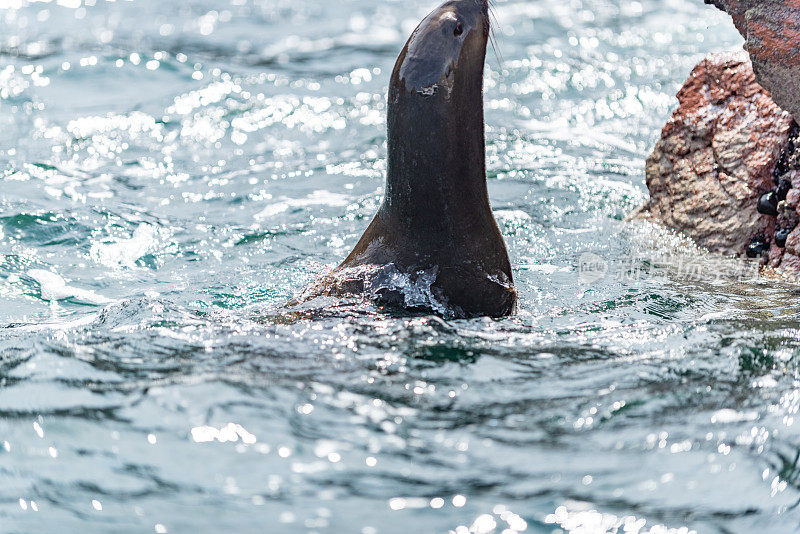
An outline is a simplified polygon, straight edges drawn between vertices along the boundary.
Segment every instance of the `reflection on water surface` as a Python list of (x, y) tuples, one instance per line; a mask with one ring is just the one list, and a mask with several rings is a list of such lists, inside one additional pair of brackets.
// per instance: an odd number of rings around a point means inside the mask
[[(674, 93), (704, 52), (741, 46), (725, 16), (695, 0), (496, 2), (499, 57), (487, 61), (486, 96), (490, 193), (511, 254), (521, 298), (520, 314), (505, 320), (448, 321), (426, 316), (400, 317), (365, 304), (286, 313), (281, 304), (351, 248), (380, 202), (385, 168), (385, 102), (388, 76), (404, 39), (434, 2), (194, 1), (183, 2), (76, 0), (43, 2), (6, 0), (0, 13), (0, 449), (0, 522), (9, 532), (410, 532), (795, 532), (798, 524), (798, 315), (795, 288), (727, 276), (689, 276), (678, 268), (653, 271), (645, 258), (667, 254), (720, 269), (701, 252), (658, 230), (623, 221), (645, 198), (643, 162), (675, 102)], [(607, 276), (581, 285), (577, 266), (586, 252), (645, 275)]]

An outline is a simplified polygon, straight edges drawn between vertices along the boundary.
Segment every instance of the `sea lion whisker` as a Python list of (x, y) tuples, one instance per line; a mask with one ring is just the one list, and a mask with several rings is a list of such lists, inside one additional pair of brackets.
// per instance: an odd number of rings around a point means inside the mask
[(498, 62), (498, 67), (502, 72), (502, 67), (503, 59), (499, 47), (497, 36), (496, 27), (499, 27), (499, 22), (495, 10), (495, 0), (489, 0), (488, 7), (489, 5), (489, 15), (493, 22), (490, 26), (489, 39), (494, 55)]
[(493, 28), (490, 32), (490, 42), (493, 52), (498, 63), (498, 69), (502, 71), (502, 65), (503, 61), (501, 52), (499, 50), (499, 46), (497, 43), (497, 37)]

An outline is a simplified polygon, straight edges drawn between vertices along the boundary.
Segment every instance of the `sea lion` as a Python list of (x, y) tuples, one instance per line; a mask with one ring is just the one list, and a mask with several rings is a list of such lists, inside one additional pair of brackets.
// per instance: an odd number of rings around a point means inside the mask
[[(449, 0), (429, 14), (414, 31), (397, 60), (391, 78), (388, 102), (388, 163), (385, 197), (376, 215), (348, 257), (316, 287), (326, 294), (367, 293), (382, 301), (461, 316), (506, 316), (514, 311), (517, 299), (506, 247), (490, 207), (486, 182), (483, 95), (483, 72), (490, 29), (489, 8), (487, 0)], [(404, 275), (410, 283), (421, 284), (432, 299), (409, 297), (397, 275)]]

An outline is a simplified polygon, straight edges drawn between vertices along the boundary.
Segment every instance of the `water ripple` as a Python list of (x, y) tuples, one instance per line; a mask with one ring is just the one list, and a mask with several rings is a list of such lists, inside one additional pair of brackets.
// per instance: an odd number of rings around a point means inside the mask
[[(723, 532), (795, 532), (799, 494), (796, 287), (741, 279), (740, 265), (714, 258), (664, 230), (624, 220), (645, 198), (643, 162), (675, 103), (674, 94), (703, 52), (739, 46), (740, 38), (723, 15), (697, 1), (497, 1), (498, 55), (488, 59), (485, 83), (489, 188), (499, 224), (507, 240), (521, 301), (519, 315), (503, 320), (445, 320), (420, 314), (405, 318), (362, 301), (325, 301), (290, 310), (282, 304), (344, 257), (380, 203), (386, 164), (386, 83), (402, 41), (432, 5), (428, 2), (337, 3), (278, 0), (135, 2), (0, 0), (0, 213), (0, 522), (9, 531), (170, 532), (189, 530), (348, 532)], [(590, 252), (617, 270), (584, 285), (576, 266)]]

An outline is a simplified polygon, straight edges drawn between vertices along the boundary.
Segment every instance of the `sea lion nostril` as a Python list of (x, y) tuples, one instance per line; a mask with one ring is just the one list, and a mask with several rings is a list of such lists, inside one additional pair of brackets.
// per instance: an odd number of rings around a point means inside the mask
[(457, 23), (454, 30), (454, 34), (455, 36), (459, 36), (463, 34), (463, 26), (461, 22), (457, 22)]

